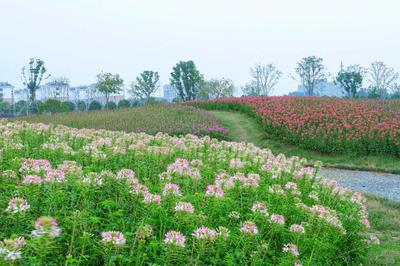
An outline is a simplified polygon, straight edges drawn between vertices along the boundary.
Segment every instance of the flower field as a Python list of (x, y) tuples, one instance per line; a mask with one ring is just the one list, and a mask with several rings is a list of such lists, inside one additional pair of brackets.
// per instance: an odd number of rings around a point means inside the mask
[(204, 101), (193, 102), (192, 105), (208, 109), (242, 111), (255, 116), (261, 121), (267, 133), (286, 142), (295, 144), (301, 147), (326, 153), (339, 153), (352, 152), (360, 154), (380, 154), (400, 156), (400, 100), (356, 100), (332, 98), (310, 97), (284, 97), (252, 97), (232, 98)]
[(318, 164), (313, 168), (305, 167), (305, 160), (296, 157), (274, 156), (268, 149), (261, 149), (251, 144), (227, 142), (191, 135), (176, 137), (161, 133), (155, 134), (114, 132), (105, 130), (77, 129), (61, 126), (3, 121), (0, 125), (0, 194), (0, 264), (43, 265), (237, 265), (317, 265), (360, 264), (370, 245), (379, 244), (379, 239), (367, 232), (369, 222), (363, 195), (340, 186), (333, 180), (317, 179)]
[(208, 135), (217, 138), (223, 139), (229, 131), (220, 124), (214, 116), (203, 110), (188, 106), (174, 105), (158, 104), (140, 107), (130, 108), (126, 108), (115, 110), (107, 110), (83, 112), (72, 112), (60, 113), (49, 115), (42, 115), (19, 118), (26, 121), (35, 123), (60, 124), (77, 128), (91, 128), (117, 130), (128, 132), (143, 132), (154, 135), (159, 132), (163, 132), (172, 135), (193, 134), (201, 136)]

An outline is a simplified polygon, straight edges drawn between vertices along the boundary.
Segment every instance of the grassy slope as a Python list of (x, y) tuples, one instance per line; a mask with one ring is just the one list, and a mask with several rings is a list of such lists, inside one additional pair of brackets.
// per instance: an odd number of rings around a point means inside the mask
[(330, 154), (325, 154), (300, 148), (293, 145), (283, 143), (278, 140), (268, 138), (263, 130), (254, 119), (242, 113), (222, 111), (211, 111), (220, 121), (224, 126), (230, 129), (230, 133), (229, 135), (232, 140), (251, 142), (261, 147), (266, 147), (272, 150), (274, 154), (283, 153), (288, 156), (298, 156), (313, 160), (317, 160), (322, 161), (325, 166), (354, 169), (382, 171), (396, 173), (400, 173), (400, 162), (399, 158), (387, 156), (363, 156), (348, 154), (349, 155), (343, 154), (338, 155)]
[[(283, 153), (289, 156), (296, 155), (302, 157), (323, 161), (325, 165), (346, 167), (351, 168), (370, 168), (400, 171), (399, 162), (394, 158), (386, 158), (374, 156), (355, 157), (342, 155), (325, 155), (310, 151), (305, 150), (297, 147), (281, 143), (276, 140), (272, 140), (267, 138), (262, 128), (251, 118), (244, 114), (222, 111), (211, 111), (215, 116), (220, 119), (221, 123), (226, 127), (230, 129), (230, 138), (235, 141), (242, 141), (251, 142), (261, 147), (268, 147), (275, 153)], [(373, 196), (368, 196), (368, 209), (372, 226), (372, 232), (376, 233), (381, 241), (381, 245), (373, 247), (367, 257), (366, 265), (400, 265), (400, 204), (395, 204)]]

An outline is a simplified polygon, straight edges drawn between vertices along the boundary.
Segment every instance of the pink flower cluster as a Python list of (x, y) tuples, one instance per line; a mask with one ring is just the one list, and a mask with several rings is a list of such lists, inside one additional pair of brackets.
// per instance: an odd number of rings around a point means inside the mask
[(182, 195), (180, 191), (180, 186), (176, 184), (171, 183), (167, 183), (164, 185), (163, 192), (163, 196), (166, 196), (171, 194), (175, 196), (180, 196)]
[(143, 198), (144, 196), (143, 201), (144, 203), (149, 204), (153, 203), (160, 204), (161, 200), (161, 196), (156, 194), (154, 194), (147, 192), (143, 192)]
[(41, 182), (41, 177), (37, 175), (27, 175), (23, 177), (23, 179), (22, 183), (25, 184), (40, 184)]
[(35, 230), (32, 231), (31, 235), (34, 237), (39, 237), (45, 235), (47, 235), (51, 237), (57, 237), (60, 235), (61, 231), (55, 219), (51, 217), (46, 216), (42, 216), (44, 217), (41, 217), (36, 221), (34, 226)]
[(265, 216), (267, 216), (269, 215), (268, 210), (267, 204), (265, 202), (261, 202), (257, 201), (253, 203), (252, 210), (253, 213), (257, 213), (258, 212)]
[(135, 172), (133, 170), (129, 169), (123, 169), (119, 170), (116, 176), (116, 179), (122, 179), (131, 180), (135, 178)]
[[(13, 261), (18, 260), (22, 258), (22, 253), (21, 249), (26, 245), (26, 242), (24, 237), (17, 237), (19, 238), (11, 239), (5, 239), (2, 241), (0, 241), (0, 260), (9, 261)], [(11, 262), (10, 265), (12, 264), (13, 265)]]
[(51, 169), (51, 163), (47, 160), (27, 159), (26, 159), (19, 170), (24, 173), (39, 173), (47, 171)]
[(257, 225), (253, 222), (249, 221), (245, 221), (247, 222), (244, 222), (240, 230), (242, 232), (248, 234), (258, 234), (258, 229)]
[(224, 193), (223, 189), (220, 186), (212, 184), (210, 185), (208, 185), (207, 188), (205, 195), (208, 197), (224, 198)]
[(297, 179), (301, 179), (305, 177), (308, 178), (309, 178), (313, 177), (314, 173), (315, 172), (313, 168), (309, 167), (305, 167), (300, 169), (294, 173), (293, 178)]
[(102, 239), (101, 241), (104, 243), (109, 243), (114, 245), (121, 246), (125, 244), (126, 242), (126, 240), (124, 236), (121, 232), (117, 231), (106, 231), (108, 232), (103, 232), (101, 233)]
[(197, 229), (193, 232), (193, 236), (197, 239), (201, 239), (213, 241), (216, 237), (217, 236), (217, 232), (214, 230), (204, 226), (201, 226), (201, 227)]
[(6, 210), (6, 212), (13, 213), (20, 213), (24, 212), (30, 208), (30, 206), (26, 200), (21, 198), (15, 197), (9, 201), (8, 206)]
[(178, 212), (185, 212), (191, 214), (193, 214), (195, 210), (194, 206), (191, 203), (187, 202), (178, 202), (177, 204), (176, 202), (175, 211)]
[(62, 170), (53, 170), (51, 169), (46, 172), (44, 182), (49, 183), (61, 183), (66, 181), (65, 174)]
[(193, 179), (200, 179), (201, 177), (200, 172), (197, 168), (193, 167), (189, 164), (189, 161), (185, 159), (177, 158), (175, 162), (172, 164), (168, 165), (167, 169), (167, 173), (172, 174), (176, 174), (181, 177), (185, 176), (189, 176)]
[(285, 223), (285, 217), (283, 215), (273, 214), (272, 214), (270, 218), (271, 222), (276, 223), (282, 225), (286, 224)]
[(170, 231), (165, 234), (165, 236), (164, 243), (174, 245), (180, 247), (184, 247), (185, 245), (185, 237), (181, 232), (175, 231)]

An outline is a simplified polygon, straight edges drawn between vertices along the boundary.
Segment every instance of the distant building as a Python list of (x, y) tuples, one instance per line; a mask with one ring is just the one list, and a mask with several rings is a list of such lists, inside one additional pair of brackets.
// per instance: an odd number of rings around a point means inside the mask
[(2, 101), (10, 103), (12, 103), (13, 99), (13, 90), (14, 88), (10, 83), (6, 82), (0, 82), (0, 102)]
[[(315, 96), (322, 96), (339, 97), (343, 97), (343, 91), (341, 87), (337, 85), (332, 81), (322, 81), (318, 86), (318, 88), (315, 92)], [(298, 85), (297, 90), (289, 93), (289, 96), (307, 96), (306, 90), (303, 85)]]
[(163, 86), (163, 98), (165, 98), (168, 102), (172, 102), (177, 96), (176, 90), (175, 89), (172, 85), (168, 84)]
[[(74, 87), (64, 86), (60, 86), (48, 83), (42, 86), (36, 90), (35, 96), (36, 100), (41, 101), (45, 101), (49, 99), (56, 99), (62, 101), (70, 101), (76, 103), (79, 101), (83, 101), (88, 104), (94, 100), (98, 101), (104, 105), (106, 101), (106, 99), (104, 95), (96, 90), (95, 84), (90, 85), (78, 86)], [(10, 84), (6, 82), (0, 82), (0, 101), (2, 100), (7, 102), (12, 103), (14, 98), (14, 103), (17, 103), (19, 101), (29, 101), (29, 90), (26, 88), (20, 89), (16, 89)], [(112, 101), (116, 103), (125, 98), (123, 94), (111, 94), (109, 97), (109, 101)]]

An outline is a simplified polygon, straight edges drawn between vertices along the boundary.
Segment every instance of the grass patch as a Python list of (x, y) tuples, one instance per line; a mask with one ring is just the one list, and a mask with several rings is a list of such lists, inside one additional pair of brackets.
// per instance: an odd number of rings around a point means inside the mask
[(381, 171), (395, 173), (400, 173), (400, 159), (393, 156), (373, 155), (335, 154), (324, 154), (319, 152), (307, 150), (296, 146), (284, 143), (282, 141), (268, 137), (263, 129), (254, 118), (252, 118), (245, 114), (237, 112), (219, 111), (209, 111), (213, 114), (220, 120), (221, 124), (230, 130), (228, 137), (232, 140), (242, 142), (240, 141), (251, 142), (261, 147), (266, 147), (272, 150), (274, 154), (281, 153), (285, 154), (287, 156), (299, 156), (314, 161), (322, 161), (325, 166), (340, 168), (359, 170), (368, 170)]
[(378, 237), (381, 241), (381, 245), (372, 247), (368, 254), (367, 260), (365, 265), (400, 265), (400, 204), (391, 202), (390, 201), (373, 196), (368, 196), (368, 201), (367, 205), (369, 213), (370, 220), (372, 227), (372, 231), (377, 234)]

